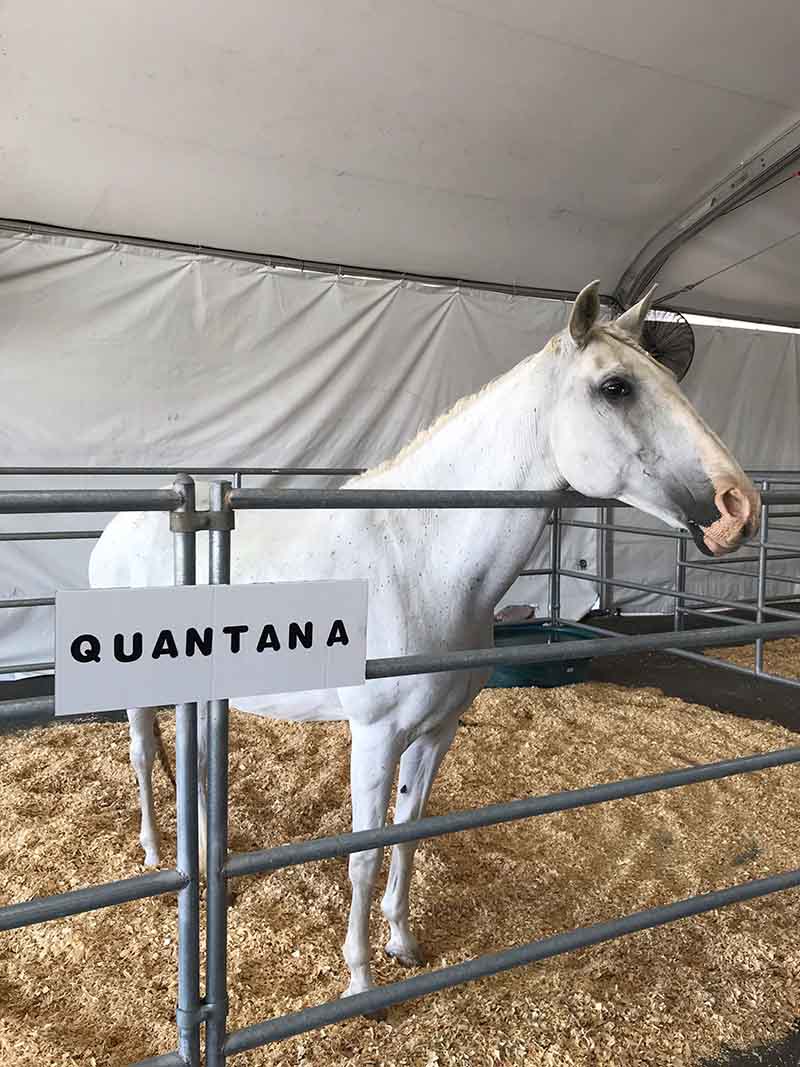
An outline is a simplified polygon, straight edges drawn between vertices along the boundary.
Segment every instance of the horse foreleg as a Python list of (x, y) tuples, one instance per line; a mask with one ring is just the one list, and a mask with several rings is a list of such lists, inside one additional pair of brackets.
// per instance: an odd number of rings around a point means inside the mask
[[(458, 723), (458, 713), (435, 730), (419, 737), (402, 755), (398, 783), (395, 824), (419, 819), (424, 815), (431, 788), (442, 760), (451, 745)], [(405, 966), (414, 966), (423, 963), (423, 956), (416, 939), (409, 928), (409, 903), (410, 885), (417, 842), (396, 844), (393, 848), (389, 876), (382, 904), (382, 910), (390, 925), (390, 936), (385, 951)]]
[[(351, 722), (351, 771), (352, 823), (354, 831), (383, 827), (385, 823), (391, 786), (402, 746), (394, 733), (379, 725), (363, 726)], [(343, 953), (350, 972), (350, 982), (344, 996), (360, 993), (374, 987), (370, 959), (369, 922), (373, 893), (384, 850), (380, 848), (351, 854), (349, 862), (349, 875), (352, 888), (351, 908)]]
[(158, 866), (160, 859), (159, 855), (160, 839), (155, 810), (152, 783), (152, 773), (156, 752), (156, 741), (154, 727), (156, 708), (132, 708), (127, 711), (129, 722), (130, 748), (130, 761), (138, 782), (141, 817), (140, 842), (145, 854), (144, 863), (149, 866)]

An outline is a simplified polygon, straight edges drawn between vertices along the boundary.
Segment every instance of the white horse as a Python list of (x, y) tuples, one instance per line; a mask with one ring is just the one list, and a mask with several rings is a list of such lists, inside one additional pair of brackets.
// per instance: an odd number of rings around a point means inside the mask
[[(600, 325), (597, 281), (579, 294), (567, 330), (484, 389), (458, 403), (389, 462), (346, 483), (353, 488), (557, 490), (571, 487), (588, 496), (621, 499), (677, 528), (689, 528), (708, 553), (730, 552), (758, 529), (759, 499), (737, 462), (684, 397), (673, 377), (637, 343), (653, 293), (610, 324)], [(492, 646), (493, 610), (525, 566), (549, 516), (542, 510), (402, 510), (239, 512), (232, 541), (232, 581), (242, 583), (297, 579), (368, 578), (368, 657), (378, 657)], [(362, 687), (280, 697), (265, 696), (236, 701), (240, 710), (282, 718), (350, 720), (353, 830), (383, 826), (398, 763), (396, 822), (422, 817), (436, 772), (453, 739), (460, 716), (489, 678), (485, 670), (371, 681)], [(118, 514), (106, 529), (92, 554), (89, 579), (93, 587), (167, 586), (172, 582), (172, 540), (163, 514)], [(372, 988), (368, 923), (382, 849), (350, 856), (352, 903), (343, 951), (350, 973), (349, 994)], [(141, 839), (147, 865), (159, 863), (159, 840), (150, 782), (155, 754), (154, 708), (129, 708), (131, 761), (139, 783)], [(409, 891), (415, 844), (395, 845), (382, 907), (391, 929), (386, 951), (407, 966), (421, 963), (420, 949), (409, 927)], [(198, 581), (207, 574), (207, 534), (198, 545)], [(205, 772), (204, 730), (200, 730), (200, 780)], [(205, 795), (200, 790), (200, 826), (205, 827)]]

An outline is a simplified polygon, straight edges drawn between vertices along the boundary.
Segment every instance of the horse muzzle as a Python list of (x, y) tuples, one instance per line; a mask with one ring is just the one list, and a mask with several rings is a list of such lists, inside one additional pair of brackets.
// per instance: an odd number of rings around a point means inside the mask
[(699, 551), (707, 556), (716, 557), (726, 555), (738, 549), (743, 542), (755, 536), (759, 530), (761, 502), (759, 494), (749, 482), (717, 488), (714, 503), (718, 517), (707, 525), (689, 519), (687, 526)]

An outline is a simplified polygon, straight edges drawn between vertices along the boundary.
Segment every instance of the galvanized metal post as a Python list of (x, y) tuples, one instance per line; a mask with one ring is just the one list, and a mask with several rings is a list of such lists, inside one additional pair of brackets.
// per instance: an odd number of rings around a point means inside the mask
[[(200, 1028), (202, 1020), (200, 998), (199, 899), (197, 788), (197, 703), (185, 703), (176, 706), (176, 797), (177, 819), (177, 868), (188, 880), (178, 894), (178, 999), (176, 1016), (179, 1034), (179, 1052), (187, 1067), (200, 1067)], [(171, 519), (174, 547), (174, 582), (175, 586), (194, 585), (196, 581), (196, 533), (192, 521), (195, 511), (195, 483), (189, 475), (178, 475), (173, 488), (183, 499)]]
[[(769, 504), (764, 502), (762, 506), (761, 531), (759, 553), (757, 589), (757, 606), (756, 623), (764, 622), (764, 609), (766, 601), (767, 572), (768, 564), (768, 550), (766, 546), (769, 530)], [(763, 673), (764, 646), (764, 639), (757, 639), (755, 643), (755, 658), (754, 667), (756, 675)], [(761, 484), (762, 493), (768, 492), (770, 483), (764, 480)]]
[[(228, 703), (227, 699), (210, 701), (208, 708), (208, 785), (207, 858), (207, 976), (205, 1003), (206, 1013), (206, 1067), (222, 1067), (225, 1060), (223, 1049), (226, 1033), (227, 1011), (227, 882), (223, 871), (227, 860), (228, 820)], [(230, 533), (219, 520), (231, 512), (228, 496), (231, 486), (227, 481), (211, 484), (209, 507), (211, 522), (209, 537), (209, 584), (230, 584)]]
[(561, 606), (560, 601), (561, 557), (561, 510), (558, 506), (552, 510), (551, 523), (550, 560), (550, 621), (553, 626), (557, 626), (560, 621)]
[[(614, 579), (614, 533), (613, 528), (615, 513), (612, 507), (597, 508), (597, 515), (600, 526), (598, 533), (598, 572), (601, 579)], [(602, 580), (599, 584), (599, 607), (601, 612), (607, 615), (613, 613), (614, 601), (614, 586)]]
[[(676, 541), (675, 585), (677, 594), (685, 593), (686, 588), (686, 579), (687, 545), (686, 539), (682, 537)], [(681, 631), (684, 627), (684, 600), (679, 594), (674, 600), (674, 614), (673, 631)]]

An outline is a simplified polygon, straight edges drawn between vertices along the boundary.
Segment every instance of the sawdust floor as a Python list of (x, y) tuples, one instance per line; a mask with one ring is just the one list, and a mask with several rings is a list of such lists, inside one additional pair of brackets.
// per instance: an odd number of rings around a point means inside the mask
[[(800, 1013), (800, 895), (789, 892), (556, 959), (394, 1009), (385, 1024), (358, 1019), (234, 1059), (246, 1065), (443, 1067), (517, 1063), (555, 1067), (692, 1065), (728, 1046), (746, 1047), (782, 1034)], [(419, 850), (413, 897), (416, 929), (434, 967), (493, 950), (797, 865), (799, 769), (789, 767), (426, 842)], [(730, 717), (648, 691), (592, 684), (563, 689), (487, 691), (471, 709), (433, 792), (432, 811), (441, 812), (785, 746), (797, 738), (780, 727)], [(123, 1064), (173, 1048), (176, 956), (174, 898), (140, 902), (7, 934), (0, 938), (0, 1060), (4, 1067)], [(124, 725), (56, 727), (0, 739), (0, 785), (3, 802), (0, 896), (5, 903), (139, 872), (136, 801)], [(337, 859), (238, 883), (238, 899), (230, 914), (231, 1025), (236, 1027), (339, 995), (346, 981), (340, 953), (348, 896), (346, 863)], [(348, 828), (347, 728), (340, 724), (290, 725), (233, 714), (231, 744), (231, 847), (239, 850)], [(157, 768), (157, 796), (164, 818), (166, 862), (174, 862), (170, 788)], [(407, 974), (380, 954), (386, 931), (374, 917), (376, 975), (384, 982)], [(163, 715), (163, 731), (171, 749), (172, 715)]]
[[(765, 642), (764, 648), (764, 670), (769, 673), (787, 678), (800, 678), (800, 637)], [(750, 645), (712, 650), (708, 650), (708, 654), (751, 669), (754, 663), (754, 646)]]

